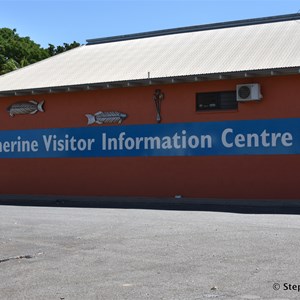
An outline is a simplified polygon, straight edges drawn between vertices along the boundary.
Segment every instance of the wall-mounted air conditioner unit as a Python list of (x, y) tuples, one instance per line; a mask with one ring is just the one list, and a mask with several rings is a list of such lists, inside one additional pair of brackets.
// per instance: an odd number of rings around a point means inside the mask
[(255, 101), (263, 99), (260, 91), (260, 84), (255, 83), (253, 84), (241, 84), (236, 86), (236, 93), (237, 101), (241, 101), (239, 102), (246, 101)]

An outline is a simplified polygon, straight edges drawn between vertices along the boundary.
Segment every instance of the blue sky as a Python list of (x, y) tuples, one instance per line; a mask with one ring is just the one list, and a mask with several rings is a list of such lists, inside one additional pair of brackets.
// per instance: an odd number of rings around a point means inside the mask
[(109, 1), (101, 0), (67, 0), (63, 1), (55, 0), (50, 1), (42, 0), (29, 1), (25, 0), (0, 0), (0, 27), (16, 28), (20, 36), (28, 36), (37, 43), (46, 48), (50, 42), (56, 46), (75, 41), (84, 44), (87, 39), (134, 33), (156, 30), (204, 24), (227, 21), (294, 13), (300, 12), (300, 0), (150, 0), (113, 0)]

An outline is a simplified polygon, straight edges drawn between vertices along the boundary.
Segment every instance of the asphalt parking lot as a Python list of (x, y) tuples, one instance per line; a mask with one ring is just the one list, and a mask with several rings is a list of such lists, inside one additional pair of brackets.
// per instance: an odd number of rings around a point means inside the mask
[(299, 268), (300, 256), (300, 215), (240, 213), (202, 211), (90, 208), (15, 206), (1, 205), (0, 213), (0, 299), (56, 299), (60, 300), (87, 299), (128, 299), (132, 300), (153, 299), (243, 299), (300, 299), (300, 272)]

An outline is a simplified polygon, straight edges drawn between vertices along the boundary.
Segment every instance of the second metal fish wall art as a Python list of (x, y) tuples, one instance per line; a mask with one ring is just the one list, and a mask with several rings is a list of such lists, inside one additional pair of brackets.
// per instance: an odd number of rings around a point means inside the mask
[(86, 116), (88, 120), (88, 124), (86, 125), (90, 125), (95, 123), (99, 124), (112, 123), (116, 123), (121, 124), (123, 120), (127, 118), (127, 114), (122, 113), (113, 111), (114, 112), (104, 112), (100, 111), (94, 114), (88, 114), (84, 115)]
[(32, 101), (24, 102), (17, 102), (11, 105), (7, 108), (7, 110), (10, 116), (13, 117), (14, 115), (27, 114), (34, 114), (38, 112), (38, 111), (43, 112), (44, 112), (43, 105), (44, 105), (44, 101), (38, 102), (34, 100), (30, 100)]

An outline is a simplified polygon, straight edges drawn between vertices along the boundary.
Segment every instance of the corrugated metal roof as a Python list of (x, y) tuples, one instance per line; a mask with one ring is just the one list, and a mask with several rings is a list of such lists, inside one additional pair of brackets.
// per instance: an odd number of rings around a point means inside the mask
[(243, 72), (274, 70), (294, 73), (299, 72), (300, 62), (300, 14), (283, 20), (248, 25), (244, 23), (237, 26), (223, 26), (219, 28), (196, 31), (157, 35), (147, 37), (88, 44), (7, 74), (0, 77), (0, 93), (21, 91), (26, 92), (43, 90), (52, 88), (54, 90), (69, 88), (107, 87), (118, 83), (122, 85), (133, 83), (149, 84), (151, 80), (158, 79), (162, 81), (169, 79), (184, 78), (195, 80), (207, 77), (208, 79), (212, 74), (220, 76), (239, 74)]

